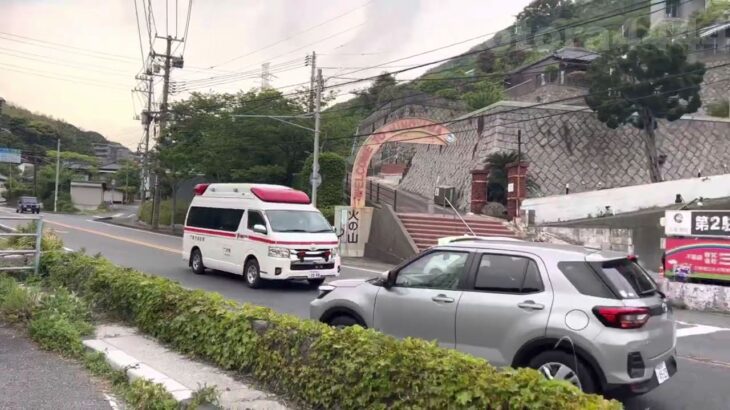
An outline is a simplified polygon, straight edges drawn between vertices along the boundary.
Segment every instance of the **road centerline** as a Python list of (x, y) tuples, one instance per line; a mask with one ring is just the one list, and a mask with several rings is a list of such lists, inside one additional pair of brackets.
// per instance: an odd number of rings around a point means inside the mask
[(96, 235), (109, 238), (150, 248), (164, 251), (176, 254), (180, 254), (182, 250), (167, 247), (147, 242), (129, 238), (122, 237), (106, 233), (91, 229), (79, 227), (55, 221), (45, 220), (44, 222), (48, 224)]

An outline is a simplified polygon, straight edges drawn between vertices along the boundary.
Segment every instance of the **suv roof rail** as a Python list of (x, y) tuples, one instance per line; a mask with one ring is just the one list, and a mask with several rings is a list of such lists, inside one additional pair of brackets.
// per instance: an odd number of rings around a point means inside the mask
[(467, 236), (461, 236), (463, 237), (449, 238), (441, 238), (447, 240), (442, 244), (449, 244), (459, 242), (475, 242), (502, 241), (521, 242), (525, 242), (522, 240), (517, 238), (509, 237), (501, 237), (497, 236), (491, 237)]

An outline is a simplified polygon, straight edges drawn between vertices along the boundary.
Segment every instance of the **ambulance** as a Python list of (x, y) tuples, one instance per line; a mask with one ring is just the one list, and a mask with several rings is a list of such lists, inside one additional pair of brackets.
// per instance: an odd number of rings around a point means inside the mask
[(259, 288), (265, 280), (306, 280), (313, 286), (320, 286), (326, 278), (339, 276), (341, 265), (338, 249), (338, 238), (329, 222), (311, 203), (306, 193), (283, 186), (260, 184), (228, 183), (200, 184), (195, 187), (195, 195), (188, 210), (185, 223), (182, 256), (184, 260), (195, 274), (203, 274), (209, 269), (243, 275), (248, 287)]

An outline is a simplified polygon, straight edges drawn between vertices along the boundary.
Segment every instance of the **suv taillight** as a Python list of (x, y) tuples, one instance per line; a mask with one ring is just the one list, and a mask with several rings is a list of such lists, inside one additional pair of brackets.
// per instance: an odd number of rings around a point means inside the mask
[(648, 308), (640, 307), (612, 307), (598, 306), (593, 308), (593, 312), (595, 315), (605, 326), (614, 328), (627, 329), (634, 329), (641, 328), (648, 320), (650, 316), (650, 312)]

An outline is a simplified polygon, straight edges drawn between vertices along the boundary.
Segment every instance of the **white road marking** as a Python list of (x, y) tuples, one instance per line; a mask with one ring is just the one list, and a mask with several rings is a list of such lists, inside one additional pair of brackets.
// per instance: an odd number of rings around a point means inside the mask
[(386, 270), (376, 270), (364, 268), (357, 267), (346, 265), (342, 265), (342, 269), (343, 268), (354, 270), (357, 270), (372, 273), (380, 274), (384, 272)]
[(165, 234), (142, 229), (133, 228), (119, 225), (115, 224), (105, 223), (104, 221), (86, 220), (90, 222), (97, 224), (103, 224), (110, 227), (122, 229), (129, 230), (139, 233), (145, 234), (154, 235), (166, 238), (176, 238), (182, 240), (182, 237)]
[(692, 327), (677, 329), (676, 333), (677, 337), (683, 337), (699, 335), (708, 334), (714, 333), (722, 331), (730, 331), (730, 329), (726, 328), (704, 325), (683, 322), (681, 321), (676, 321), (677, 324), (687, 325)]
[(106, 399), (110, 406), (112, 410), (118, 410), (119, 408), (115, 400), (112, 396), (105, 394), (104, 395), (105, 399)]

